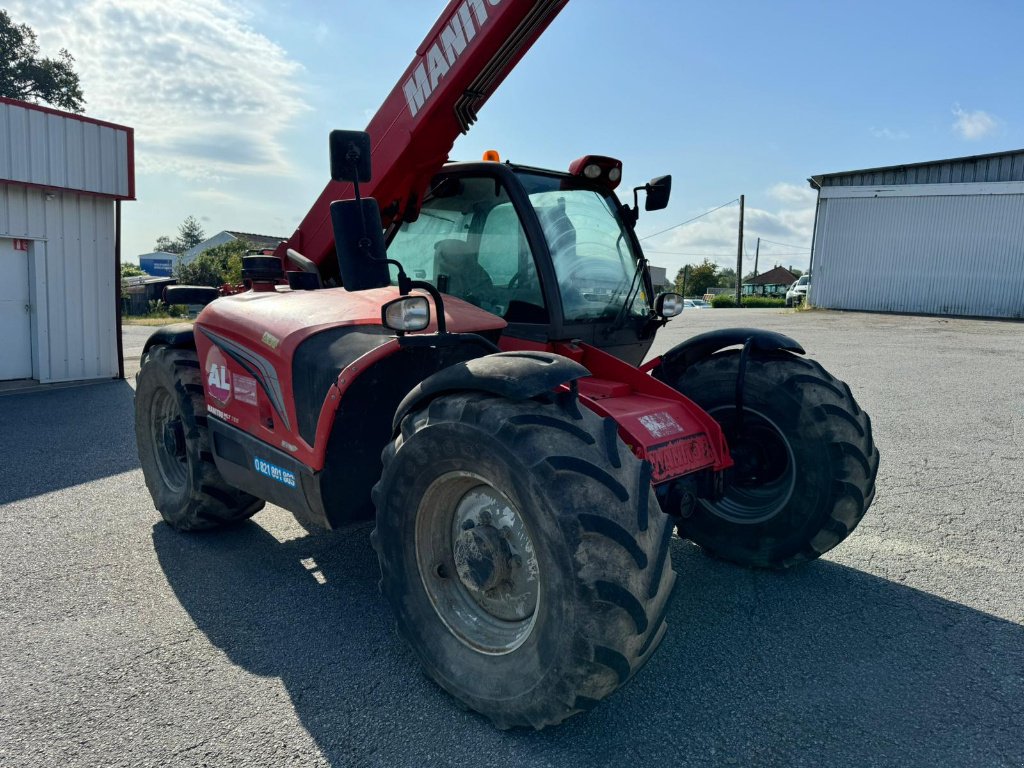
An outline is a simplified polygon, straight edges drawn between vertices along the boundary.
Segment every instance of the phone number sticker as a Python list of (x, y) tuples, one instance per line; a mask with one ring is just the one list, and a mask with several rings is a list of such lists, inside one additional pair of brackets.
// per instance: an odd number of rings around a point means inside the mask
[(254, 467), (257, 472), (263, 475), (292, 488), (296, 487), (297, 483), (295, 474), (288, 470), (284, 469), (258, 457), (254, 457)]

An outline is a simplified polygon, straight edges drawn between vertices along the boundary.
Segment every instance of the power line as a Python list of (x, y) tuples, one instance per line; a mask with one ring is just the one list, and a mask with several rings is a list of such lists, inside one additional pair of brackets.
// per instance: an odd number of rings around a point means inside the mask
[(654, 237), (692, 222), (718, 210), (739, 201), (739, 198), (736, 198), (720, 205), (699, 215), (675, 225), (669, 227), (658, 232), (639, 238), (641, 240), (645, 240)]
[(665, 251), (649, 249), (644, 249), (645, 254), (654, 254), (693, 257), (724, 258), (731, 258), (733, 254), (729, 253), (693, 253), (681, 252)]
[[(648, 254), (668, 255), (690, 257), (729, 258), (733, 257), (733, 253), (693, 253), (668, 251), (645, 248), (643, 253)], [(785, 256), (808, 256), (807, 252), (789, 252), (779, 253), (775, 252), (767, 254), (772, 259)], [(747, 254), (749, 257), (749, 250)]]
[(805, 251), (810, 251), (810, 247), (801, 246), (793, 244), (782, 243), (761, 238), (761, 243), (769, 243), (782, 246), (788, 247), (795, 248)]

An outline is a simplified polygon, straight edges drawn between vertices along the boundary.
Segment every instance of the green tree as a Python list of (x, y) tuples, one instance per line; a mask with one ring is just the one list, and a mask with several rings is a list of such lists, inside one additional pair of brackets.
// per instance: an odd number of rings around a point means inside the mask
[(677, 273), (675, 281), (675, 291), (685, 296), (701, 296), (705, 294), (708, 288), (717, 285), (718, 275), (718, 266), (706, 258), (700, 265), (687, 265)]
[(682, 295), (686, 295), (686, 285), (688, 274), (690, 268), (688, 264), (686, 267), (679, 269), (674, 280), (674, 291)]
[(242, 258), (248, 251), (250, 243), (239, 240), (235, 240), (205, 250), (189, 263), (183, 263), (180, 259), (174, 271), (179, 284), (218, 287), (224, 284), (236, 284), (242, 281)]
[(181, 247), (183, 252), (206, 240), (206, 235), (204, 230), (200, 223), (190, 214), (179, 227), (179, 233), (176, 242)]
[(163, 235), (158, 237), (154, 249), (156, 251), (175, 254), (180, 254), (184, 252), (179, 243), (166, 236)]
[(717, 286), (723, 288), (735, 288), (736, 284), (736, 270), (732, 268), (723, 268), (718, 274)]
[(66, 49), (60, 49), (56, 58), (40, 58), (36, 33), (27, 24), (15, 24), (5, 10), (0, 10), (0, 95), (18, 100), (35, 103), (43, 102), (76, 113), (82, 112), (85, 103), (78, 76), (73, 67), (74, 59)]
[(130, 277), (143, 276), (147, 274), (142, 270), (140, 266), (136, 264), (128, 262), (122, 262), (120, 269), (121, 270), (120, 275), (122, 279)]
[(207, 239), (203, 227), (195, 217), (190, 215), (179, 226), (177, 238), (173, 239), (165, 235), (158, 236), (153, 250), (180, 255)]

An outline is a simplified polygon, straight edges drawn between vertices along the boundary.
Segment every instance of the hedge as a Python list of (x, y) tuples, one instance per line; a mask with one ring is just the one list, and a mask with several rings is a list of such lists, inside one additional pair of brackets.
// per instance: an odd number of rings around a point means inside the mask
[[(785, 300), (781, 298), (777, 298), (758, 296), (746, 296), (742, 298), (742, 306), (745, 308), (780, 308), (785, 306)], [(716, 308), (734, 308), (737, 306), (733, 295), (729, 294), (718, 294), (712, 298), (711, 305)]]

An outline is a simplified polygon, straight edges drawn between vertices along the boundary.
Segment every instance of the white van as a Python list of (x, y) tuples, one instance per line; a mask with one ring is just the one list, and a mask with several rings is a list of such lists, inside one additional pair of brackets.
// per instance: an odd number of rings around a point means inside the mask
[(785, 302), (787, 307), (791, 307), (799, 305), (803, 302), (807, 295), (810, 283), (810, 275), (803, 275), (791, 285), (786, 294)]

